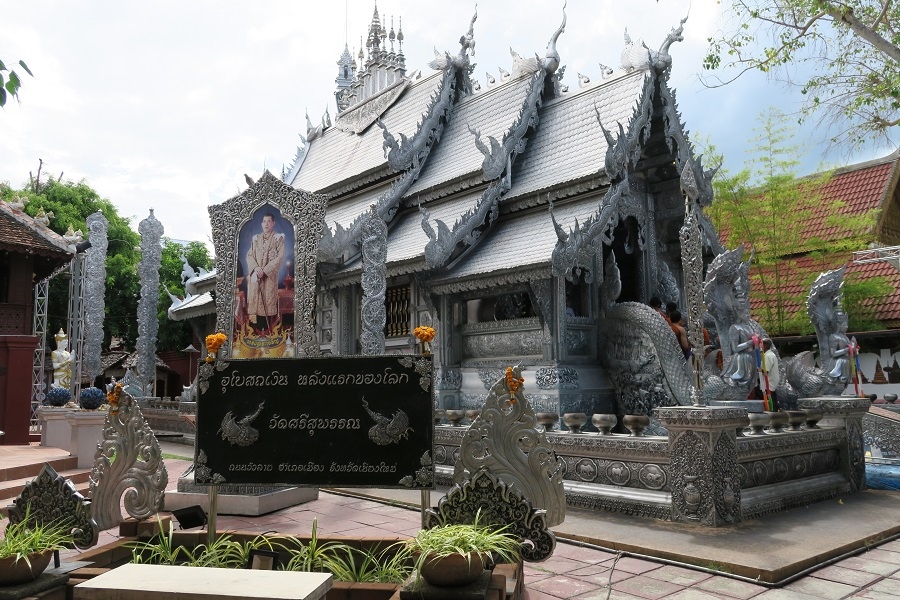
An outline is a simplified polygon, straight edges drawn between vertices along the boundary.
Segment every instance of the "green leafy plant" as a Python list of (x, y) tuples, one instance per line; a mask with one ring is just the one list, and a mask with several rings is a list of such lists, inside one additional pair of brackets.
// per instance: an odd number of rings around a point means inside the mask
[(21, 521), (8, 525), (3, 538), (0, 541), (0, 559), (15, 557), (15, 562), (22, 560), (31, 568), (30, 556), (50, 550), (59, 550), (71, 547), (73, 541), (73, 537), (64, 523), (57, 522), (49, 524), (29, 524), (30, 518), (30, 507), (27, 507), (24, 517)]
[(304, 544), (296, 540), (298, 548), (291, 551), (291, 557), (283, 569), (289, 571), (320, 572), (327, 570), (325, 564), (329, 556), (342, 545), (334, 542), (320, 543), (317, 534), (317, 519), (313, 519), (309, 544)]
[(519, 557), (520, 541), (507, 532), (508, 525), (498, 528), (479, 524), (480, 511), (472, 524), (463, 524), (445, 525), (421, 531), (412, 539), (406, 542), (408, 546), (415, 556), (415, 569), (420, 574), (424, 565), (436, 559), (457, 554), (471, 560), (472, 555), (477, 554), (487, 563), (489, 560), (507, 562), (516, 562)]
[(406, 542), (398, 542), (379, 551), (364, 551), (342, 544), (333, 547), (328, 555), (324, 559), (324, 567), (334, 575), (335, 579), (342, 581), (357, 582), (402, 583), (409, 577), (413, 570), (412, 561), (412, 552)]

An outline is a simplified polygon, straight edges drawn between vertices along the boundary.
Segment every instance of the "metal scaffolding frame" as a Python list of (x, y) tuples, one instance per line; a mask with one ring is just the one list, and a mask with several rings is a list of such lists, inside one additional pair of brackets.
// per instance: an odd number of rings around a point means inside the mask
[(853, 251), (853, 264), (861, 264), (883, 262), (887, 262), (894, 266), (900, 272), (900, 246), (891, 246), (889, 247), (881, 247), (858, 251)]

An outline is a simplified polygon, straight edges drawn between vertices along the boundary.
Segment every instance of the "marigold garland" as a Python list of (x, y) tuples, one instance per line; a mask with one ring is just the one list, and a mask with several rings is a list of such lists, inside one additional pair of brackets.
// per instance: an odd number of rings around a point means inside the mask
[[(507, 386), (511, 393), (511, 395), (516, 393), (520, 387), (524, 384), (524, 377), (515, 378), (512, 367), (507, 367), (506, 372), (506, 380)], [(516, 398), (511, 397), (508, 403), (513, 404), (517, 402)]]
[(432, 342), (436, 335), (436, 332), (434, 328), (427, 326), (419, 326), (414, 329), (413, 333), (416, 338), (422, 342)]
[(110, 405), (113, 409), (114, 413), (118, 408), (120, 397), (121, 392), (123, 388), (123, 383), (116, 383), (111, 391), (107, 392), (107, 400)]
[(205, 341), (208, 353), (205, 359), (207, 363), (211, 363), (215, 361), (215, 356), (219, 349), (227, 340), (227, 335), (221, 332), (217, 332), (217, 333), (209, 335), (205, 338)]

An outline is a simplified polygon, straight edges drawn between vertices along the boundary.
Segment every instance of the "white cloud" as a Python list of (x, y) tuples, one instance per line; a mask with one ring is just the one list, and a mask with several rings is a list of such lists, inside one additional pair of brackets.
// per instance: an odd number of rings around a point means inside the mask
[[(305, 110), (316, 124), (327, 105), (333, 117), (335, 64), (347, 40), (355, 56), (372, 16), (372, 0), (340, 2), (314, 3), (284, 0), (262, 3), (164, 0), (148, 3), (90, 1), (73, 3), (34, 0), (10, 4), (4, 11), (3, 61), (26, 60), (36, 77), (24, 79), (21, 105), (9, 104), (0, 116), (0, 179), (21, 185), (42, 157), (46, 172), (86, 181), (120, 208), (122, 214), (144, 219), (151, 205), (171, 238), (207, 240), (209, 236), (207, 205), (223, 201), (245, 188), (244, 172), (257, 179), (265, 167), (277, 175), (294, 158), (299, 133), (305, 133)], [(697, 79), (708, 36), (719, 27), (718, 4), (685, 0), (654, 1), (569, 0), (567, 27), (559, 42), (568, 85), (577, 86), (576, 72), (599, 79), (599, 63), (618, 66), (624, 30), (656, 49), (673, 26), (690, 11), (683, 42), (673, 45), (673, 80), (688, 128), (705, 133), (739, 165), (757, 114), (771, 103), (790, 104), (795, 100), (761, 78), (716, 90), (705, 89)], [(491, 0), (478, 5), (474, 75), (483, 81), (485, 70), (497, 75), (499, 66), (511, 70), (510, 46), (524, 56), (544, 53), (545, 45), (561, 20), (561, 0)], [(433, 49), (456, 51), (459, 37), (467, 30), (475, 2), (381, 0), (377, 7), (389, 28), (392, 14), (398, 29), (402, 19), (408, 68), (426, 71)]]

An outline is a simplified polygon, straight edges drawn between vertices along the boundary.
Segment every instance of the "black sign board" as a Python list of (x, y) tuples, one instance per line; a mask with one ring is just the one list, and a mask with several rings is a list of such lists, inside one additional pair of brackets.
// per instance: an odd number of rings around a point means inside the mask
[(392, 356), (221, 361), (203, 365), (200, 370), (195, 467), (195, 480), (197, 484), (226, 483), (433, 489), (433, 441), (432, 360), (430, 356)]

